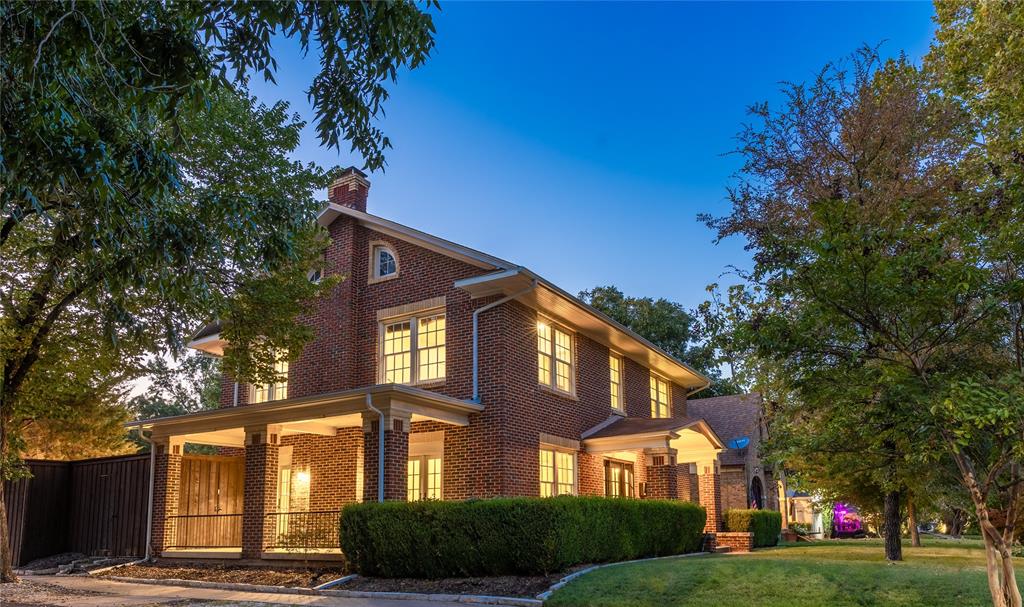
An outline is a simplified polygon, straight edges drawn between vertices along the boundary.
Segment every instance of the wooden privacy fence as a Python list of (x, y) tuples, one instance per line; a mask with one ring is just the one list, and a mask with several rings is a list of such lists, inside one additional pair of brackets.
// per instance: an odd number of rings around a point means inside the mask
[(69, 462), (30, 460), (26, 462), (32, 474), (30, 478), (6, 482), (4, 487), (14, 564), (22, 565), (34, 559), (64, 552), (79, 552), (89, 555), (144, 556), (145, 548), (149, 484), (149, 455), (130, 455)]

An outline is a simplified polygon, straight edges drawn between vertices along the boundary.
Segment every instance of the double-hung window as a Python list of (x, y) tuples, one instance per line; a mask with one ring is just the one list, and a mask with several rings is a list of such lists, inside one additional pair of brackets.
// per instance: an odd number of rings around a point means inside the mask
[(620, 413), (624, 413), (623, 386), (623, 369), (622, 358), (613, 353), (609, 355), (610, 383), (610, 394), (611, 406), (613, 410)]
[(667, 418), (671, 416), (670, 394), (670, 390), (668, 382), (652, 373), (650, 377), (651, 413), (651, 418)]
[(542, 446), (539, 453), (539, 463), (540, 497), (548, 497), (575, 494), (576, 490), (575, 454), (570, 452)]
[(573, 337), (570, 332), (544, 319), (539, 319), (537, 323), (538, 373), (538, 383), (572, 395), (574, 388), (573, 343)]
[(381, 381), (387, 383), (409, 384), (444, 380), (446, 371), (446, 359), (445, 314), (437, 312), (381, 323)]
[(288, 363), (285, 352), (279, 352), (274, 367), (275, 372), (277, 376), (277, 380), (273, 382), (265, 384), (257, 384), (252, 386), (251, 404), (255, 404), (288, 398), (287, 397), (288, 371)]

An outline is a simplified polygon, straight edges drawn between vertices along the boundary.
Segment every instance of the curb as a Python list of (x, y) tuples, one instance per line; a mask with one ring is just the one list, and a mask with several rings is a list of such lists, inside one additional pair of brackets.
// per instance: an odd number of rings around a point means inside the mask
[[(334, 590), (235, 583), (216, 582), (195, 580), (130, 578), (119, 576), (103, 576), (104, 579), (127, 583), (136, 583), (154, 585), (164, 585), (211, 589), (278, 594), (289, 594), (346, 598), (386, 599), (393, 600), (415, 600), (435, 602), (454, 602), (470, 604), (495, 605), (506, 605), (512, 607), (541, 607), (543, 600), (526, 598), (476, 595), (435, 594), (400, 592), (379, 592)], [(345, 582), (335, 581), (339, 584)]]
[(595, 570), (629, 564), (671, 559), (675, 559), (693, 557), (708, 556), (712, 554), (707, 552), (696, 552), (690, 553), (640, 559), (595, 565), (573, 573), (562, 578), (547, 590), (537, 595), (537, 599), (542, 603), (548, 599), (554, 592), (576, 579)]

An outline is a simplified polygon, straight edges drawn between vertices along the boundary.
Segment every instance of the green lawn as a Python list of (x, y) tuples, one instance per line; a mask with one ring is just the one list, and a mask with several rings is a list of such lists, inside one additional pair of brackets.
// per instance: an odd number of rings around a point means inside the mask
[[(554, 607), (583, 606), (607, 607), (646, 606), (754, 607), (867, 606), (962, 606), (991, 604), (986, 584), (984, 555), (979, 540), (952, 541), (925, 538), (923, 548), (912, 548), (904, 542), (904, 562), (887, 564), (880, 540), (856, 540), (804, 543), (759, 550), (748, 555), (719, 555), (662, 560), (606, 568), (585, 575), (555, 593), (547, 605)], [(1024, 559), (1018, 559), (1018, 582), (1024, 582)]]

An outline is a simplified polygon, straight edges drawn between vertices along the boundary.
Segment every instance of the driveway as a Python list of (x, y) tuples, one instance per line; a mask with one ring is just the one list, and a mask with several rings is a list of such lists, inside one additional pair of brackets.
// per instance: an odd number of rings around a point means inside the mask
[(126, 583), (91, 577), (22, 576), (20, 584), (0, 584), (0, 603), (5, 607), (50, 606), (65, 607), (131, 607), (165, 605), (180, 607), (220, 606), (225, 607), (258, 607), (262, 605), (308, 605), (328, 607), (465, 607), (465, 604), (406, 600), (380, 600), (250, 592)]

